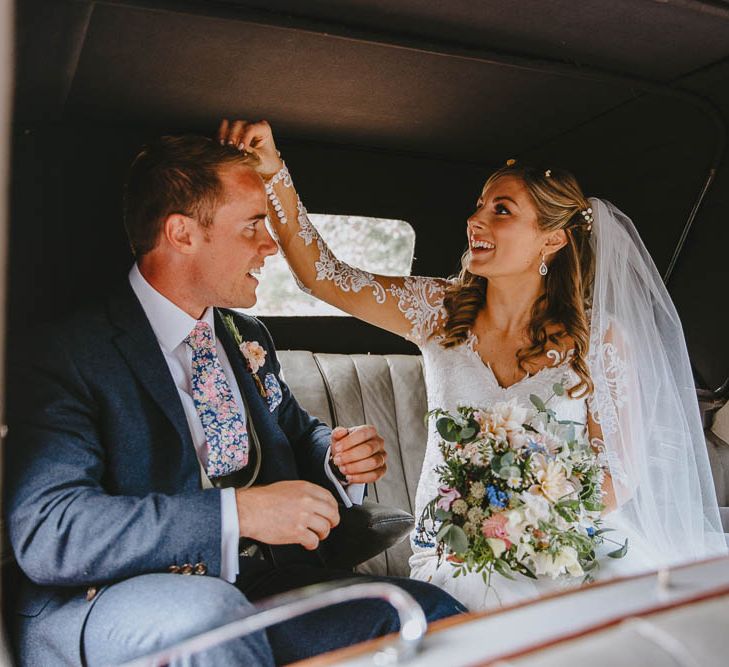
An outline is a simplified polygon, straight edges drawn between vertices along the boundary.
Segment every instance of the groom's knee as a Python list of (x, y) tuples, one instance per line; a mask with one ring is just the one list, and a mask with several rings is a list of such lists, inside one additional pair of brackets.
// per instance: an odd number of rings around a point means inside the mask
[(467, 612), (467, 608), (441, 588), (426, 582), (408, 578), (393, 578), (389, 581), (397, 584), (412, 596), (422, 608), (429, 623), (430, 622)]
[[(218, 578), (161, 574), (139, 576), (116, 584), (101, 592), (89, 616), (84, 633), (83, 643), (88, 665), (118, 663), (172, 646), (188, 638), (242, 618), (251, 612), (252, 605), (238, 589)], [(227, 643), (195, 658), (191, 664), (221, 664), (220, 660), (240, 664), (274, 664), (266, 634), (260, 632)]]

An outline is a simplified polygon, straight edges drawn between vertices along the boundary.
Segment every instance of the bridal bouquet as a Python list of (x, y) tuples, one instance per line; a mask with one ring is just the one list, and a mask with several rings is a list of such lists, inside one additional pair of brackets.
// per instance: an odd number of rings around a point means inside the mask
[[(533, 578), (543, 576), (590, 577), (589, 572), (597, 566), (596, 547), (606, 539), (600, 525), (605, 467), (584, 436), (578, 435), (576, 422), (557, 420), (555, 413), (546, 406), (553, 396), (565, 394), (562, 384), (554, 384), (552, 397), (544, 401), (534, 394), (530, 398), (534, 408), (520, 407), (514, 400), (487, 408), (459, 407), (455, 415), (437, 409), (427, 416), (435, 418), (444, 464), (436, 468), (440, 482), (438, 495), (425, 508), (416, 533), (416, 541), (434, 540), (440, 558), (446, 558), (454, 567), (454, 577), (469, 572), (480, 572), (488, 586), (493, 570), (512, 580), (514, 572)], [(611, 553), (610, 557), (621, 558), (627, 552), (627, 541)]]

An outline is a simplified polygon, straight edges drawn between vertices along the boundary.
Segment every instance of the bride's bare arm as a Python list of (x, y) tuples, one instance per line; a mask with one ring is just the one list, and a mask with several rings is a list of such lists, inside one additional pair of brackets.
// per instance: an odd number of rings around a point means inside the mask
[(295, 189), (290, 175), (277, 153), (270, 127), (264, 120), (254, 124), (236, 120), (231, 126), (224, 120), (218, 132), (218, 138), (257, 154), (260, 161), (257, 169), (264, 179), (269, 200), (269, 218), (280, 247), (301, 288), (318, 298), (352, 315), (382, 328), (420, 343), (436, 328), (442, 318), (442, 297), (445, 281), (440, 279), (405, 276), (392, 277), (373, 274), (346, 264), (336, 258), (313, 226)]

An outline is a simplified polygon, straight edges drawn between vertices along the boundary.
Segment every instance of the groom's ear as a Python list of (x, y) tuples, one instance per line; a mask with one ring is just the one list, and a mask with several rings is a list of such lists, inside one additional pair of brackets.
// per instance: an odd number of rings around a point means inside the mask
[(552, 255), (565, 246), (568, 242), (567, 235), (564, 229), (559, 229), (550, 234), (547, 239), (544, 250), (546, 255)]
[(163, 234), (167, 242), (177, 251), (184, 254), (190, 254), (194, 252), (196, 242), (197, 223), (193, 218), (180, 214), (176, 213), (168, 216), (165, 220), (163, 226)]

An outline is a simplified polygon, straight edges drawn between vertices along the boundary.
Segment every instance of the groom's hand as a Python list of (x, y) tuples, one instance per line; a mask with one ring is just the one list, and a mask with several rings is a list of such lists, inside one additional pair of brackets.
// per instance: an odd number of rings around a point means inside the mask
[(293, 480), (236, 490), (236, 500), (240, 535), (270, 545), (299, 544), (309, 550), (314, 550), (329, 534), (332, 528), (339, 524), (339, 516), (338, 505), (333, 495), (326, 489), (310, 482), (299, 480)]
[(387, 454), (384, 447), (384, 440), (377, 432), (374, 426), (364, 425), (348, 428), (338, 427), (333, 430), (331, 443), (332, 451), (332, 461), (346, 478), (348, 483), (370, 483), (379, 480), (386, 472), (386, 467)]
[(271, 128), (267, 121), (263, 120), (252, 123), (244, 120), (235, 120), (230, 123), (227, 119), (223, 119), (218, 129), (216, 136), (220, 143), (233, 145), (242, 151), (254, 153), (259, 159), (258, 164), (252, 167), (266, 180), (272, 177), (282, 168), (283, 163), (278, 154), (275, 144)]

